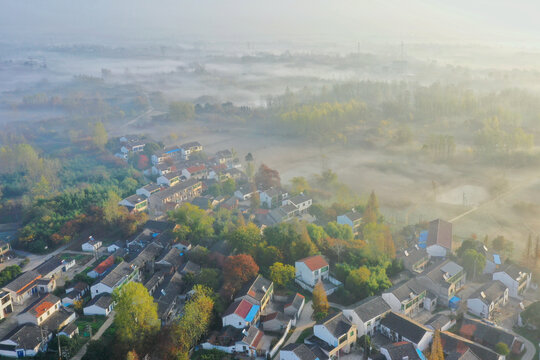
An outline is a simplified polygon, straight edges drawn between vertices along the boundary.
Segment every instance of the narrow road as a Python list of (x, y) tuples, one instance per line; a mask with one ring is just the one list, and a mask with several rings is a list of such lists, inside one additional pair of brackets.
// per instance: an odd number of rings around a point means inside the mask
[[(90, 340), (99, 340), (105, 331), (110, 327), (113, 322), (115, 314), (115, 313), (116, 312), (112, 311), (106, 320), (97, 332), (92, 337)], [(87, 350), (87, 346), (89, 342), (87, 342), (79, 351), (76, 355), (71, 358), (71, 360), (81, 360), (82, 358), (85, 354)]]
[(283, 345), (284, 346), (288, 344), (296, 342), (303, 330), (311, 327), (316, 323), (311, 319), (313, 312), (312, 301), (310, 301), (305, 304), (302, 312), (298, 320), (295, 328), (292, 334), (289, 338)]

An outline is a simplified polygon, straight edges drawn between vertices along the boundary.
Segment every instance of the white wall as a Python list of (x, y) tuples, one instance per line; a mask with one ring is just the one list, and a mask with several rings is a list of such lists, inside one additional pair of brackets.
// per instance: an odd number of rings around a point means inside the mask
[(282, 360), (300, 360), (302, 359), (298, 358), (294, 352), (290, 351), (285, 351), (281, 350), (279, 355), (279, 359)]
[(339, 345), (338, 340), (335, 336), (332, 335), (324, 325), (315, 325), (314, 328), (314, 335), (326, 342), (330, 345), (336, 347)]
[(481, 317), (488, 318), (489, 316), (489, 308), (484, 302), (477, 298), (473, 298), (472, 300), (471, 298), (467, 300), (467, 305), (469, 312)]
[(247, 327), (251, 325), (238, 315), (233, 313), (229, 315), (222, 317), (223, 328), (224, 327), (228, 325), (229, 325), (239, 329), (242, 329)]
[(439, 245), (435, 244), (435, 245), (428, 246), (426, 249), (428, 254), (433, 257), (446, 257), (447, 251), (447, 249)]
[(83, 311), (84, 315), (90, 316), (91, 315), (97, 315), (108, 316), (109, 312), (109, 310), (107, 309), (102, 309), (102, 308), (95, 305), (94, 305), (87, 307), (83, 308)]
[(98, 295), (103, 293), (107, 293), (112, 294), (113, 290), (113, 289), (108, 286), (105, 285), (100, 282), (91, 287), (91, 298), (93, 298)]
[(393, 311), (397, 312), (401, 312), (401, 302), (391, 293), (383, 293), (382, 296), (383, 300), (390, 306)]

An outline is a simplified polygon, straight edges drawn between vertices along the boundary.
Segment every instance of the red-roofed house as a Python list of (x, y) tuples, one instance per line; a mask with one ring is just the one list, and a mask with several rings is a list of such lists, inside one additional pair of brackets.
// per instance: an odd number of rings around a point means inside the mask
[(186, 179), (195, 178), (200, 180), (206, 178), (208, 174), (208, 172), (205, 165), (201, 164), (202, 165), (193, 166), (186, 168), (182, 170), (182, 175), (186, 177)]
[(60, 299), (52, 294), (47, 294), (31, 304), (19, 314), (18, 313), (17, 318), (19, 325), (27, 323), (31, 323), (39, 326), (55, 313), (57, 312), (60, 307)]
[(222, 317), (223, 326), (232, 326), (236, 328), (241, 329), (245, 328), (257, 322), (259, 315), (260, 310), (260, 306), (253, 304), (245, 299), (241, 299), (234, 302), (230, 305), (224, 313)]
[(452, 224), (446, 221), (439, 219), (437, 219), (430, 222), (429, 226), (427, 242), (427, 247), (426, 249), (429, 255), (433, 257), (445, 257), (452, 252), (453, 237)]
[(88, 272), (88, 276), (95, 279), (96, 278), (103, 275), (113, 266), (115, 262), (115, 258), (114, 255), (111, 255), (95, 267), (92, 271)]
[(329, 279), (329, 265), (327, 261), (320, 255), (316, 255), (314, 256), (308, 257), (295, 262), (296, 278), (297, 279), (313, 287), (320, 281)]

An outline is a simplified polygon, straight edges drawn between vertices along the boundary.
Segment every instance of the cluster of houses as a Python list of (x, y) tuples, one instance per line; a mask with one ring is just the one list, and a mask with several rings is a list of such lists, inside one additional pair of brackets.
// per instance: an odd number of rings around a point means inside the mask
[[(531, 272), (513, 263), (502, 264), (500, 256), (489, 252), (487, 248), (483, 249), (488, 259), (483, 273), (492, 278), (483, 284), (466, 299), (459, 299), (459, 293), (467, 281), (464, 268), (448, 258), (453, 249), (452, 224), (438, 219), (431, 222), (427, 231), (420, 234), (419, 243), (411, 249), (403, 251), (400, 255), (406, 270), (410, 272), (411, 278), (388, 289), (379, 296), (373, 296), (331, 315), (313, 326), (313, 335), (305, 339), (303, 343), (291, 343), (281, 348), (279, 358), (283, 360), (293, 360), (334, 359), (350, 351), (352, 345), (364, 335), (373, 336), (382, 335), (387, 344), (380, 347), (373, 360), (425, 360), (424, 352), (430, 348), (435, 331), (440, 331), (443, 350), (447, 359), (484, 359), (503, 360), (505, 356), (496, 352), (497, 343), (505, 343), (513, 354), (520, 354), (524, 349), (524, 344), (513, 334), (488, 322), (465, 317), (456, 334), (449, 331), (456, 323), (447, 313), (437, 313), (422, 324), (413, 319), (421, 312), (433, 312), (437, 308), (451, 310), (452, 315), (459, 308), (479, 318), (489, 319), (512, 298), (520, 300), (523, 293), (530, 285)], [(340, 284), (332, 282), (328, 263), (319, 255), (295, 262), (296, 282), (304, 288), (311, 291), (316, 283), (322, 282), (327, 293), (331, 293)], [(338, 217), (339, 222), (349, 224), (354, 231), (355, 222), (362, 218), (353, 212)]]

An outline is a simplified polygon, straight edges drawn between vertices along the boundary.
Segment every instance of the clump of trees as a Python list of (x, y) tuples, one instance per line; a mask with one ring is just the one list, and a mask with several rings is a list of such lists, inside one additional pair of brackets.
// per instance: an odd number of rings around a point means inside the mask
[(7, 284), (14, 279), (22, 272), (21, 268), (17, 265), (10, 265), (12, 266), (8, 266), (1, 271), (0, 272), (0, 286), (3, 286)]

